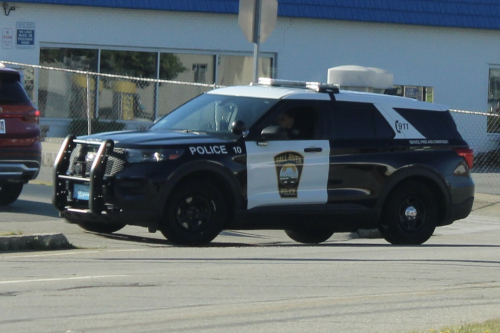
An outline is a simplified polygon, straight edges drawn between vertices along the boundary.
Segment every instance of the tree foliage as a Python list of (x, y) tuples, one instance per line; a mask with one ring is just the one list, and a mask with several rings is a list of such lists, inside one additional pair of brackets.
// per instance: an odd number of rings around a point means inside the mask
[[(135, 77), (155, 79), (156, 73), (157, 53), (153, 52), (125, 51), (101, 50), (101, 57), (100, 72), (103, 73)], [(97, 71), (97, 50), (92, 49), (42, 48), (40, 55), (40, 63), (46, 65), (51, 65), (71, 69)], [(169, 80), (175, 79), (179, 73), (183, 72), (187, 69), (175, 54), (167, 53), (161, 53), (160, 60), (160, 79)]]
[[(104, 73), (144, 78), (156, 78), (156, 70), (157, 54), (148, 52), (124, 51), (101, 51), (101, 72)], [(166, 53), (162, 53), (160, 59), (160, 79), (170, 80), (176, 78), (178, 74), (186, 70), (187, 68), (183, 66), (178, 57), (173, 54)]]

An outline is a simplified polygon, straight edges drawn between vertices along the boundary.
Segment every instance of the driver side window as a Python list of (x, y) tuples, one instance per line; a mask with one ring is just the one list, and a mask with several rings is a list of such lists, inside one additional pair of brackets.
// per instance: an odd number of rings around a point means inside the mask
[(281, 108), (280, 112), (276, 114), (271, 122), (271, 126), (278, 126), (286, 131), (286, 138), (289, 140), (311, 140), (319, 138), (319, 109), (317, 106), (307, 105), (301, 106), (293, 106), (286, 108)]

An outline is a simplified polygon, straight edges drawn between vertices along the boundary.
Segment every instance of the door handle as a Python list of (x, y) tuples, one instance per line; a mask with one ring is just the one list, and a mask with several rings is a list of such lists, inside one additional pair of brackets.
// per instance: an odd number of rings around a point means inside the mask
[(306, 148), (305, 147), (304, 152), (308, 153), (309, 152), (321, 152), (322, 150), (322, 148), (320, 147), (308, 147), (310, 148)]

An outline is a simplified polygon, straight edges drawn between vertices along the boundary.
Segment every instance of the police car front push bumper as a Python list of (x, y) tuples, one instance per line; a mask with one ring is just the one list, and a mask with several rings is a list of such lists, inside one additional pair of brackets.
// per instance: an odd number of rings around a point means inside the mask
[[(103, 195), (105, 188), (104, 177), (108, 156), (113, 151), (114, 143), (112, 140), (106, 140), (102, 142), (91, 142), (84, 140), (78, 140), (73, 136), (67, 136), (64, 141), (56, 158), (53, 171), (54, 189), (52, 201), (55, 207), (61, 212), (75, 213), (92, 215), (97, 217), (108, 212), (108, 207), (106, 207)], [(67, 175), (66, 173), (70, 166), (71, 160), (71, 153), (77, 144), (92, 146), (99, 146), (91, 166), (89, 177), (85, 177), (85, 167), (81, 175)], [(88, 186), (88, 200), (82, 200), (75, 196), (74, 190), (78, 185), (82, 185), (86, 189)]]

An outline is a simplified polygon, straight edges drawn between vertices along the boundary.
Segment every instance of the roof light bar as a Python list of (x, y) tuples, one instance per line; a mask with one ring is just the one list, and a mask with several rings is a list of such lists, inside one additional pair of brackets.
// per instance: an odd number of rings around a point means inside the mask
[(274, 86), (293, 87), (306, 87), (307, 82), (303, 81), (284, 80), (280, 79), (264, 78), (259, 78), (258, 80), (258, 84)]
[(338, 93), (339, 93), (339, 86), (334, 84), (328, 84), (316, 82), (307, 82), (306, 87), (309, 89), (319, 92)]
[(277, 79), (267, 78), (258, 78), (258, 84), (271, 86), (288, 87), (304, 88), (312, 90), (318, 92), (339, 93), (339, 87), (338, 85), (315, 82), (297, 81)]

